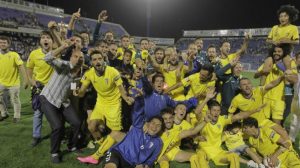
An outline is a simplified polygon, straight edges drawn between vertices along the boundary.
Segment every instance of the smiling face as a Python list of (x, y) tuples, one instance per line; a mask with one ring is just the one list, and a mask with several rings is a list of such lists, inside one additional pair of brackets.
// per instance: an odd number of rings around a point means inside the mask
[(286, 12), (282, 12), (281, 14), (280, 12), (279, 19), (280, 25), (284, 26), (285, 25), (289, 24), (290, 23), (289, 16)]
[(279, 61), (283, 56), (283, 49), (279, 47), (275, 47), (273, 53), (273, 58), (275, 61)]
[(73, 50), (72, 54), (70, 58), (70, 63), (74, 66), (81, 67), (83, 64), (84, 60), (83, 53), (79, 50)]
[(4, 51), (7, 51), (9, 47), (9, 42), (7, 40), (1, 39), (0, 40), (0, 49)]
[(123, 61), (124, 65), (129, 65), (131, 61), (132, 56), (131, 53), (127, 52), (125, 52), (123, 56)]
[(162, 115), (163, 121), (164, 119), (164, 124), (166, 129), (169, 130), (173, 127), (174, 121), (174, 115), (173, 115), (169, 113), (165, 113)]
[(159, 135), (157, 134), (161, 131), (162, 127), (162, 123), (163, 124), (159, 119), (155, 118), (152, 119), (152, 120), (147, 123), (148, 129), (147, 128), (148, 132), (147, 133), (152, 136)]
[(244, 80), (240, 80), (240, 87), (242, 94), (248, 97), (249, 96), (252, 94), (252, 85), (250, 80), (248, 79), (242, 79)]
[(162, 64), (163, 62), (164, 57), (164, 53), (163, 50), (159, 50), (155, 52), (155, 60), (158, 62), (156, 63)]
[(197, 50), (200, 51), (203, 49), (203, 40), (202, 39), (198, 39), (195, 41), (196, 47), (197, 45)]

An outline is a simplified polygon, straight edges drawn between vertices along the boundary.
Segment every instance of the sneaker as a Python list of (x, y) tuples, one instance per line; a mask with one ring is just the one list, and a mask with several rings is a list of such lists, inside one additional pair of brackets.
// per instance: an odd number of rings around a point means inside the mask
[(41, 138), (35, 138), (35, 136), (32, 140), (31, 146), (33, 147), (37, 146), (41, 141)]
[(93, 141), (92, 140), (90, 141), (89, 142), (87, 146), (87, 148), (91, 149), (95, 149), (96, 146), (95, 145)]
[(53, 164), (54, 163), (57, 164), (62, 162), (60, 156), (57, 154), (55, 154), (51, 156), (51, 160)]
[(20, 118), (13, 118), (13, 123), (16, 123), (20, 122)]
[(99, 163), (99, 160), (94, 159), (92, 156), (89, 156), (85, 157), (77, 157), (78, 160), (82, 163), (95, 164), (95, 165)]

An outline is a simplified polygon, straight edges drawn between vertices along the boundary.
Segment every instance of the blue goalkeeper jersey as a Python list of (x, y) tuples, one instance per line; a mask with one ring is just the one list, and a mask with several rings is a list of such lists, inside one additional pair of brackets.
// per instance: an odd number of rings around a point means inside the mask
[(148, 165), (149, 167), (153, 166), (154, 163), (157, 159), (160, 153), (162, 146), (162, 141), (159, 136), (152, 136), (146, 133), (144, 133), (143, 128), (144, 123), (145, 119), (144, 110), (144, 103), (143, 98), (137, 98), (134, 105), (133, 112), (133, 126), (122, 141), (114, 146), (115, 147), (111, 148), (119, 152), (123, 158), (125, 160), (130, 164), (133, 166), (140, 165), (138, 164)]

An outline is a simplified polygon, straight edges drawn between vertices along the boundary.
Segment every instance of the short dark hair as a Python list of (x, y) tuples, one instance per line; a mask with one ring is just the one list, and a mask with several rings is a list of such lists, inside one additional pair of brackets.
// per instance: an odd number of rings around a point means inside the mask
[(241, 123), (238, 121), (235, 122), (226, 126), (226, 130), (229, 131), (233, 130), (235, 128), (241, 128)]
[(8, 42), (9, 46), (11, 43), (11, 38), (7, 36), (0, 36), (0, 40), (4, 40)]
[(149, 39), (145, 38), (141, 38), (143, 39), (140, 39), (140, 43), (143, 41), (147, 41), (149, 44)]
[(214, 67), (210, 64), (204, 64), (201, 68), (201, 70), (205, 70), (209, 72), (209, 74), (212, 74), (214, 71)]
[(247, 126), (248, 127), (252, 127), (255, 126), (253, 127), (258, 128), (258, 123), (257, 119), (250, 117), (243, 120), (243, 127)]
[(50, 31), (46, 30), (45, 30), (40, 33), (40, 37), (44, 35), (45, 35), (49, 36), (52, 40), (53, 41), (54, 40), (52, 35)]
[(196, 37), (194, 41), (200, 40), (204, 41), (203, 40), (201, 37), (197, 37), (197, 39)]
[(95, 42), (95, 47), (99, 46), (104, 43), (105, 44), (109, 45), (108, 44), (105, 40), (99, 40)]
[(225, 39), (224, 38), (221, 42), (220, 48), (221, 47), (222, 47), (224, 43), (229, 43), (230, 44), (229, 40)]
[(169, 114), (174, 115), (174, 110), (172, 108), (168, 107), (166, 108), (165, 108), (160, 111), (160, 115), (163, 116), (165, 114)]
[[(155, 115), (157, 116), (153, 116), (148, 119), (147, 122), (151, 122), (152, 120), (157, 119), (162, 123), (161, 128), (161, 130), (164, 130), (164, 122), (163, 118), (159, 115)], [(157, 134), (159, 134), (163, 131), (159, 131), (161, 132)]]
[(126, 35), (123, 35), (120, 39), (122, 40), (124, 38), (130, 38), (130, 36), (125, 34)]
[(99, 55), (103, 56), (101, 52), (96, 50), (95, 50), (91, 52), (89, 56), (90, 56), (91, 59), (92, 57), (92, 56), (96, 54), (101, 54)]
[(156, 73), (152, 78), (152, 83), (155, 83), (153, 82), (157, 79), (156, 78), (160, 77), (163, 78), (164, 81), (165, 79), (163, 75), (164, 74), (158, 73)]
[(158, 52), (158, 51), (162, 51), (164, 54), (164, 49), (160, 47), (158, 47), (154, 50), (154, 54)]
[(81, 40), (81, 45), (85, 44), (84, 43), (84, 41), (81, 35), (77, 33), (76, 33), (71, 36), (75, 37), (73, 36), (80, 38)]
[(299, 10), (293, 6), (289, 4), (287, 5), (282, 5), (278, 10), (277, 12), (278, 18), (280, 14), (284, 12), (286, 12), (289, 16), (289, 20), (291, 23), (296, 21), (298, 18)]
[(221, 107), (221, 106), (219, 102), (215, 100), (209, 100), (207, 103), (208, 108), (210, 111), (212, 107), (217, 106)]
[(245, 80), (249, 80), (250, 82), (250, 79), (246, 77), (243, 77), (239, 79), (239, 83), (241, 83), (241, 81)]
[(125, 54), (125, 53), (129, 53), (132, 57), (133, 52), (129, 49), (125, 49), (124, 52), (124, 56)]
[(210, 44), (207, 49), (207, 50), (211, 48), (215, 48), (217, 51), (217, 49), (216, 45), (212, 44)]

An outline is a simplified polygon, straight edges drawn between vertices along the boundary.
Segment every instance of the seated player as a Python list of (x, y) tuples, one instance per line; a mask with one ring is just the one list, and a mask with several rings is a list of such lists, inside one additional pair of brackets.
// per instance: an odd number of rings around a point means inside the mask
[(250, 147), (254, 148), (257, 152), (259, 154), (264, 158), (264, 165), (268, 167), (293, 168), (300, 168), (300, 162), (299, 157), (295, 151), (294, 151), (292, 146), (291, 141), (287, 141), (273, 130), (267, 127), (260, 127), (257, 120), (254, 118), (248, 118), (243, 121), (243, 131), (246, 135), (250, 136), (249, 141)]
[[(277, 79), (271, 82), (263, 87), (253, 88), (251, 82), (248, 78), (241, 78), (240, 81), (240, 87), (241, 93), (234, 97), (231, 103), (231, 105), (228, 111), (228, 113), (232, 114), (239, 110), (244, 111), (250, 111), (256, 109), (263, 104), (263, 96), (270, 90), (276, 86), (283, 80), (283, 76), (282, 76)], [(268, 111), (262, 109), (261, 111), (250, 116), (256, 118), (258, 121), (260, 126), (264, 126), (272, 128), (274, 130), (281, 135), (283, 135), (288, 140), (288, 136), (285, 130), (279, 125), (267, 119), (266, 114)]]
[(198, 156), (196, 153), (192, 152), (184, 151), (179, 148), (182, 139), (198, 134), (200, 130), (204, 123), (198, 125), (193, 129), (188, 122), (184, 120), (186, 113), (186, 106), (183, 104), (178, 104), (175, 109), (175, 113), (176, 123), (175, 121), (172, 109), (165, 109), (161, 114), (164, 120), (165, 130), (161, 137), (163, 141), (163, 147), (160, 155), (158, 159), (158, 162), (161, 168), (169, 168), (169, 161), (186, 162), (190, 160), (191, 168), (201, 167), (201, 155)]
[[(207, 160), (212, 160), (217, 165), (223, 165), (230, 164), (230, 168), (240, 168), (240, 161), (239, 156), (235, 153), (230, 152), (223, 150), (221, 146), (222, 142), (222, 134), (225, 126), (232, 123), (246, 118), (255, 113), (259, 112), (265, 105), (260, 106), (253, 110), (239, 113), (235, 115), (228, 115), (220, 116), (221, 108), (220, 104), (216, 100), (211, 100), (207, 103), (208, 109), (206, 116), (209, 119), (204, 120), (206, 124), (205, 124), (204, 128), (200, 131), (200, 135), (205, 139), (199, 142), (199, 148), (198, 152), (205, 152), (208, 158)], [(214, 96), (207, 98), (204, 100), (206, 101), (210, 99)], [(205, 165), (208, 167), (208, 161)]]
[(227, 125), (226, 130), (223, 134), (223, 141), (225, 141), (226, 146), (229, 151), (232, 152), (236, 153), (239, 155), (246, 154), (252, 158), (254, 160), (250, 160), (248, 161), (240, 157), (240, 163), (243, 163), (248, 165), (248, 167), (251, 167), (256, 168), (260, 162), (261, 163), (262, 163), (262, 159), (254, 152), (250, 149), (248, 145), (246, 145), (243, 139), (243, 135), (240, 122), (234, 122), (233, 124)]
[(162, 146), (162, 141), (159, 136), (159, 134), (163, 128), (163, 119), (159, 116), (155, 116), (151, 118), (145, 123), (144, 102), (143, 98), (137, 98), (134, 105), (133, 112), (133, 123), (132, 127), (123, 140), (114, 146), (106, 153), (105, 158), (105, 168), (149, 168), (153, 166), (161, 150)]

